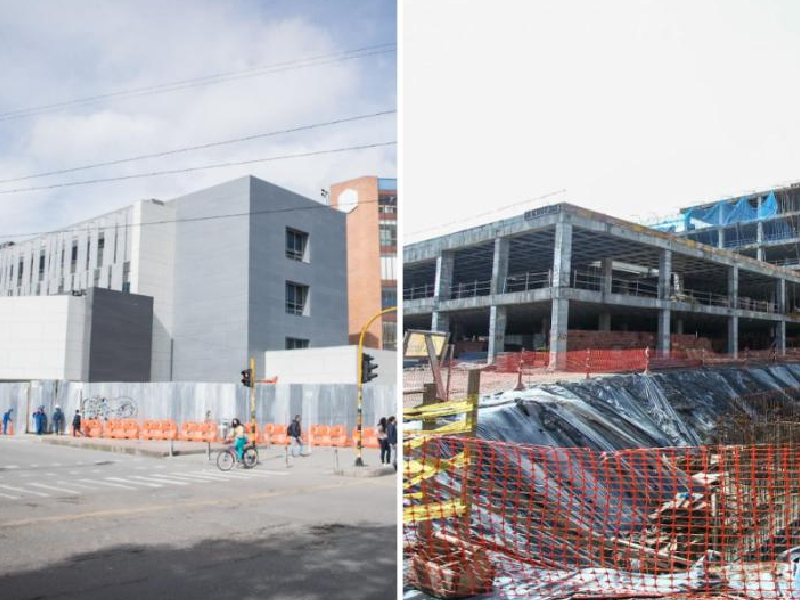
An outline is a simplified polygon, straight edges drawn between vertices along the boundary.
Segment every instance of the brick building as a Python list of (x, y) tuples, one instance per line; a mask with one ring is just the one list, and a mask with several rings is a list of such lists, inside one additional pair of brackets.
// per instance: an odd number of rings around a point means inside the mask
[[(373, 176), (365, 176), (351, 180), (333, 184), (330, 193), (331, 204), (346, 213), (348, 294), (349, 310), (349, 343), (357, 343), (361, 329), (370, 317), (383, 308), (397, 305), (397, 180), (380, 178)], [(397, 314), (390, 314), (377, 319), (367, 332), (365, 344), (370, 347), (389, 350), (397, 350)]]

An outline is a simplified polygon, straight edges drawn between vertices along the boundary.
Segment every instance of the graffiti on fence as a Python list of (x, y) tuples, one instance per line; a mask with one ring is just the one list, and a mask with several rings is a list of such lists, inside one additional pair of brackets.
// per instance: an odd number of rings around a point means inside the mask
[(81, 413), (85, 419), (113, 419), (136, 418), (138, 411), (138, 407), (135, 401), (131, 398), (125, 395), (109, 399), (104, 396), (96, 395), (89, 398), (83, 398), (81, 401)]

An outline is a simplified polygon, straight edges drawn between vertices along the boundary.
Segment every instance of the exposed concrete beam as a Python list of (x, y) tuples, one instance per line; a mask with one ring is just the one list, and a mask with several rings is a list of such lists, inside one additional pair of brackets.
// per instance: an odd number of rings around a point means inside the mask
[(553, 275), (553, 286), (558, 294), (560, 289), (566, 288), (570, 287), (573, 232), (572, 224), (560, 221), (556, 224), (555, 233)]
[(671, 297), (672, 267), (672, 252), (667, 249), (662, 249), (659, 258), (659, 279), (658, 288), (659, 298), (667, 300)]
[(449, 252), (442, 252), (436, 259), (436, 265), (434, 289), (434, 305), (449, 298), (453, 280), (455, 253)]

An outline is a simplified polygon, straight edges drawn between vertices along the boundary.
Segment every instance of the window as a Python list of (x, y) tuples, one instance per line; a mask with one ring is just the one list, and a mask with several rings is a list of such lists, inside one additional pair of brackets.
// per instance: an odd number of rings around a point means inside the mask
[(309, 341), (310, 340), (306, 339), (287, 337), (285, 340), (285, 350), (291, 350), (307, 348), (309, 347)]
[(384, 350), (390, 350), (397, 351), (397, 323), (384, 321), (382, 324), (382, 345)]
[(130, 282), (126, 282), (128, 281), (122, 283), (122, 292), (125, 293), (130, 293)]
[(309, 315), (308, 304), (309, 286), (292, 282), (286, 282), (286, 311), (289, 314), (304, 315)]
[(71, 260), (70, 273), (75, 273), (77, 264), (78, 254), (78, 245), (77, 241), (72, 242), (71, 255)]
[(98, 241), (98, 259), (97, 263), (99, 267), (103, 265), (104, 249), (105, 241), (103, 233), (100, 233)]
[(396, 223), (388, 223), (384, 222), (379, 224), (379, 238), (381, 247), (397, 247), (397, 228)]
[(288, 228), (286, 230), (286, 257), (293, 260), (298, 261), (308, 262), (307, 250), (308, 242), (308, 233)]
[(388, 214), (393, 214), (397, 213), (397, 197), (379, 197), (378, 205), (379, 213)]
[(39, 281), (43, 280), (45, 271), (45, 251), (41, 249), (39, 259)]
[(22, 285), (23, 265), (23, 260), (20, 260), (18, 264), (17, 275), (17, 287), (19, 287)]
[(382, 308), (388, 308), (397, 305), (397, 287), (387, 287), (382, 289)]

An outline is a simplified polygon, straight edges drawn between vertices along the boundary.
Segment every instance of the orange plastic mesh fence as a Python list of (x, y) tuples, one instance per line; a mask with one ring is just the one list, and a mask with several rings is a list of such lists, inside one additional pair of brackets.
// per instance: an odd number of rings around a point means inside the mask
[(800, 445), (720, 446), (644, 449), (605, 452), (588, 449), (527, 446), (448, 436), (406, 445), (405, 478), (410, 485), (404, 495), (405, 584), (440, 597), (465, 597), (477, 595), (500, 598), (732, 597), (761, 599), (800, 598)]

